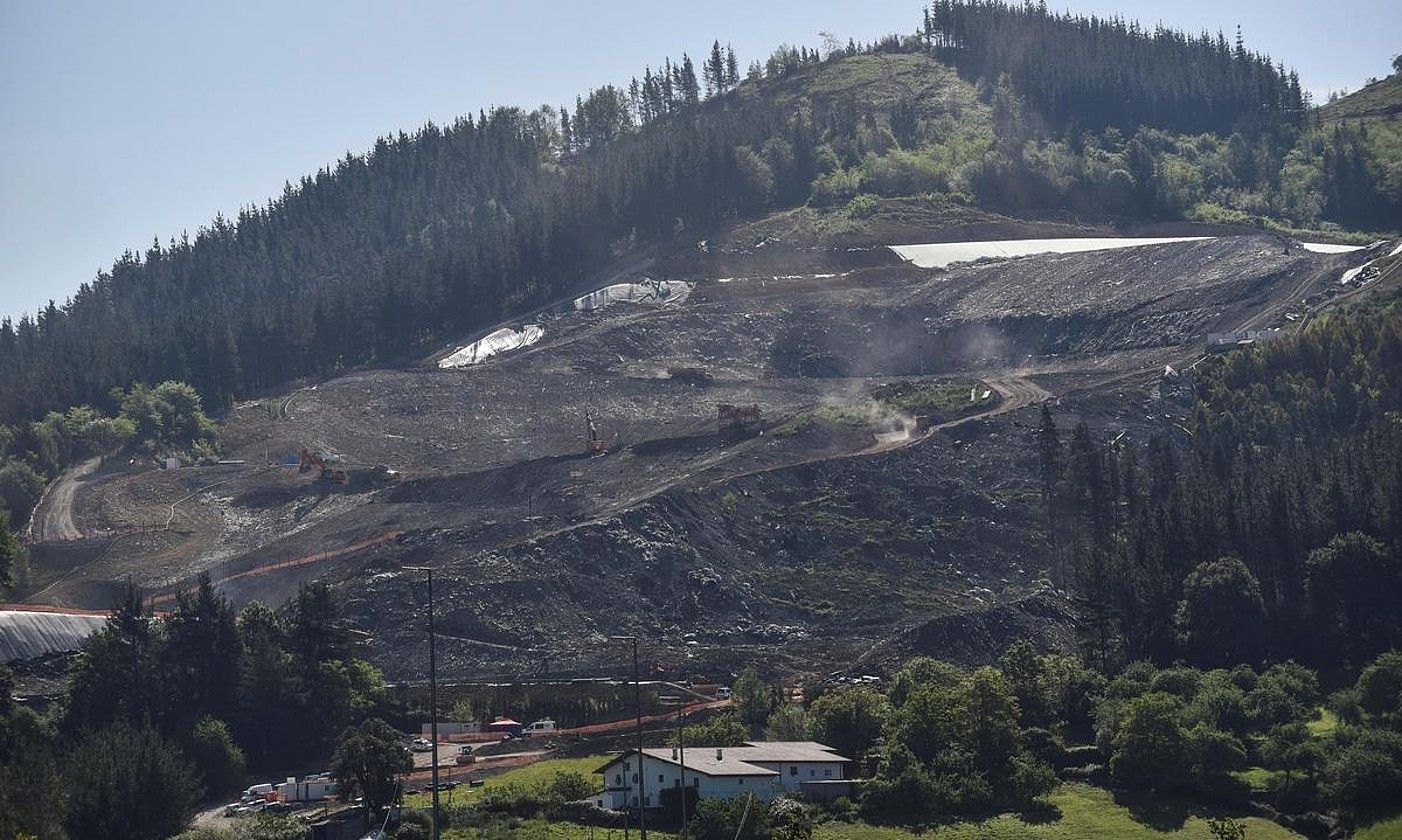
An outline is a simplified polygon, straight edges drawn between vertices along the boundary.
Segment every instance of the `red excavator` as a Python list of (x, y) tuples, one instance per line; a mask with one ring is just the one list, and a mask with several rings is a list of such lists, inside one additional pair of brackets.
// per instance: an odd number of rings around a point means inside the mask
[(318, 479), (330, 481), (339, 484), (347, 484), (349, 480), (349, 474), (345, 467), (307, 448), (303, 448), (300, 453), (299, 472), (308, 473), (314, 469), (319, 470)]

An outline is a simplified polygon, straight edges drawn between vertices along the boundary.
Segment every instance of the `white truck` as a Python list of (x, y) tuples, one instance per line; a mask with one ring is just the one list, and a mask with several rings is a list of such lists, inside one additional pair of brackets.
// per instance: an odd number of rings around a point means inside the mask
[(284, 783), (277, 785), (277, 799), (283, 802), (304, 802), (322, 800), (336, 795), (339, 790), (339, 785), (326, 774), (322, 773), (304, 777), (300, 780), (289, 776)]
[(555, 733), (557, 728), (554, 720), (549, 718), (544, 718), (531, 723), (522, 728), (522, 737), (537, 737)]

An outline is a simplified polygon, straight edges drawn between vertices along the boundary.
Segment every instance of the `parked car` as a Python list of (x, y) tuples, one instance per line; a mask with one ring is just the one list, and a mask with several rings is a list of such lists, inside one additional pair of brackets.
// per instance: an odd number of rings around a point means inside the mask
[(728, 686), (721, 686), (716, 690), (715, 695), (716, 699), (721, 700), (725, 700), (730, 699), (732, 695), (732, 689)]
[(430, 752), (433, 748), (433, 742), (425, 738), (420, 737), (413, 740), (410, 746), (411, 750), (415, 752)]

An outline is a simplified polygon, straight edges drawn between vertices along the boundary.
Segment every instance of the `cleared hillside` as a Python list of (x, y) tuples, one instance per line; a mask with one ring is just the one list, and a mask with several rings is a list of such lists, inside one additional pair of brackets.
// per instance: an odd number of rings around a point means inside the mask
[[(202, 569), (236, 602), (280, 600), (306, 579), (336, 580), (358, 625), (372, 633), (374, 658), (391, 676), (412, 678), (424, 666), (411, 620), (422, 593), (403, 565), (430, 564), (441, 571), (443, 656), (452, 674), (550, 669), (590, 673), (613, 662), (602, 641), (620, 630), (641, 630), (660, 641), (676, 668), (723, 668), (760, 650), (795, 672), (892, 659), (920, 650), (972, 663), (1029, 633), (1053, 648), (1071, 645), (1075, 618), (1068, 598), (1048, 582), (1030, 435), (1038, 401), (1054, 397), (1098, 426), (1141, 440), (1185, 421), (1183, 405), (1157, 400), (1158, 372), (1196, 359), (1207, 333), (1281, 323), (1367, 255), (1320, 255), (1270, 236), (1247, 236), (924, 270), (869, 251), (828, 255), (829, 271), (780, 278), (760, 273), (693, 278), (685, 299), (623, 302), (584, 311), (569, 303), (507, 324), (539, 324), (539, 341), (461, 369), (441, 370), (432, 359), (407, 368), (356, 372), (282, 397), (239, 405), (222, 432), (229, 457), (247, 464), (131, 474), (115, 465), (88, 477), (74, 493), (72, 519), (83, 534), (125, 533), (114, 541), (41, 544), (35, 548), (32, 592), (49, 602), (101, 607), (129, 574), (164, 602)], [(304, 447), (331, 454), (351, 471), (345, 486), (280, 465)], [(717, 406), (756, 404), (761, 420), (747, 431), (717, 430)], [(590, 456), (585, 418), (593, 419), (608, 453)], [(170, 518), (170, 530), (130, 534), (133, 525)]]

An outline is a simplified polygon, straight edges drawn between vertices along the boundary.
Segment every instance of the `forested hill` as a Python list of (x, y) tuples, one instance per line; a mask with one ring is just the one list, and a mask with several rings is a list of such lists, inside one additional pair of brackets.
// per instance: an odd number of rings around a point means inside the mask
[(817, 50), (783, 47), (747, 68), (718, 42), (703, 60), (667, 60), (622, 86), (605, 85), (563, 108), (504, 108), (390, 137), (288, 187), (281, 197), (140, 253), (127, 253), (65, 303), (0, 326), (0, 422), (19, 423), (80, 402), (108, 406), (112, 387), (177, 378), (195, 384), (211, 407), (301, 377), (326, 375), (345, 366), (410, 359), (445, 341), (573, 289), (610, 260), (653, 242), (672, 241), (687, 248), (719, 225), (806, 203), (856, 213), (878, 196), (929, 195), (1013, 213), (1054, 209), (1093, 218), (1280, 219), (1299, 226), (1332, 219), (1360, 227), (1395, 227), (1402, 185), (1356, 197), (1352, 187), (1378, 165), (1365, 147), (1330, 158), (1331, 139), (1297, 124), (1298, 84), (1267, 59), (1221, 41), (989, 3), (940, 3), (912, 21), (913, 35)]
[(1005, 73), (1043, 114), (1056, 122), (1094, 128), (1113, 126), (1130, 132), (1142, 124), (1189, 133), (1236, 131), (1243, 121), (1259, 121), (1260, 127), (1301, 121), (1305, 103), (1298, 76), (1273, 63), (1269, 57), (1247, 51), (1240, 33), (1231, 46), (1221, 32), (1194, 36), (1160, 26), (1151, 32), (1132, 21), (1050, 13), (1045, 4), (1011, 5), (983, 0), (937, 0), (927, 11), (922, 32), (937, 57), (973, 77), (997, 78)]

